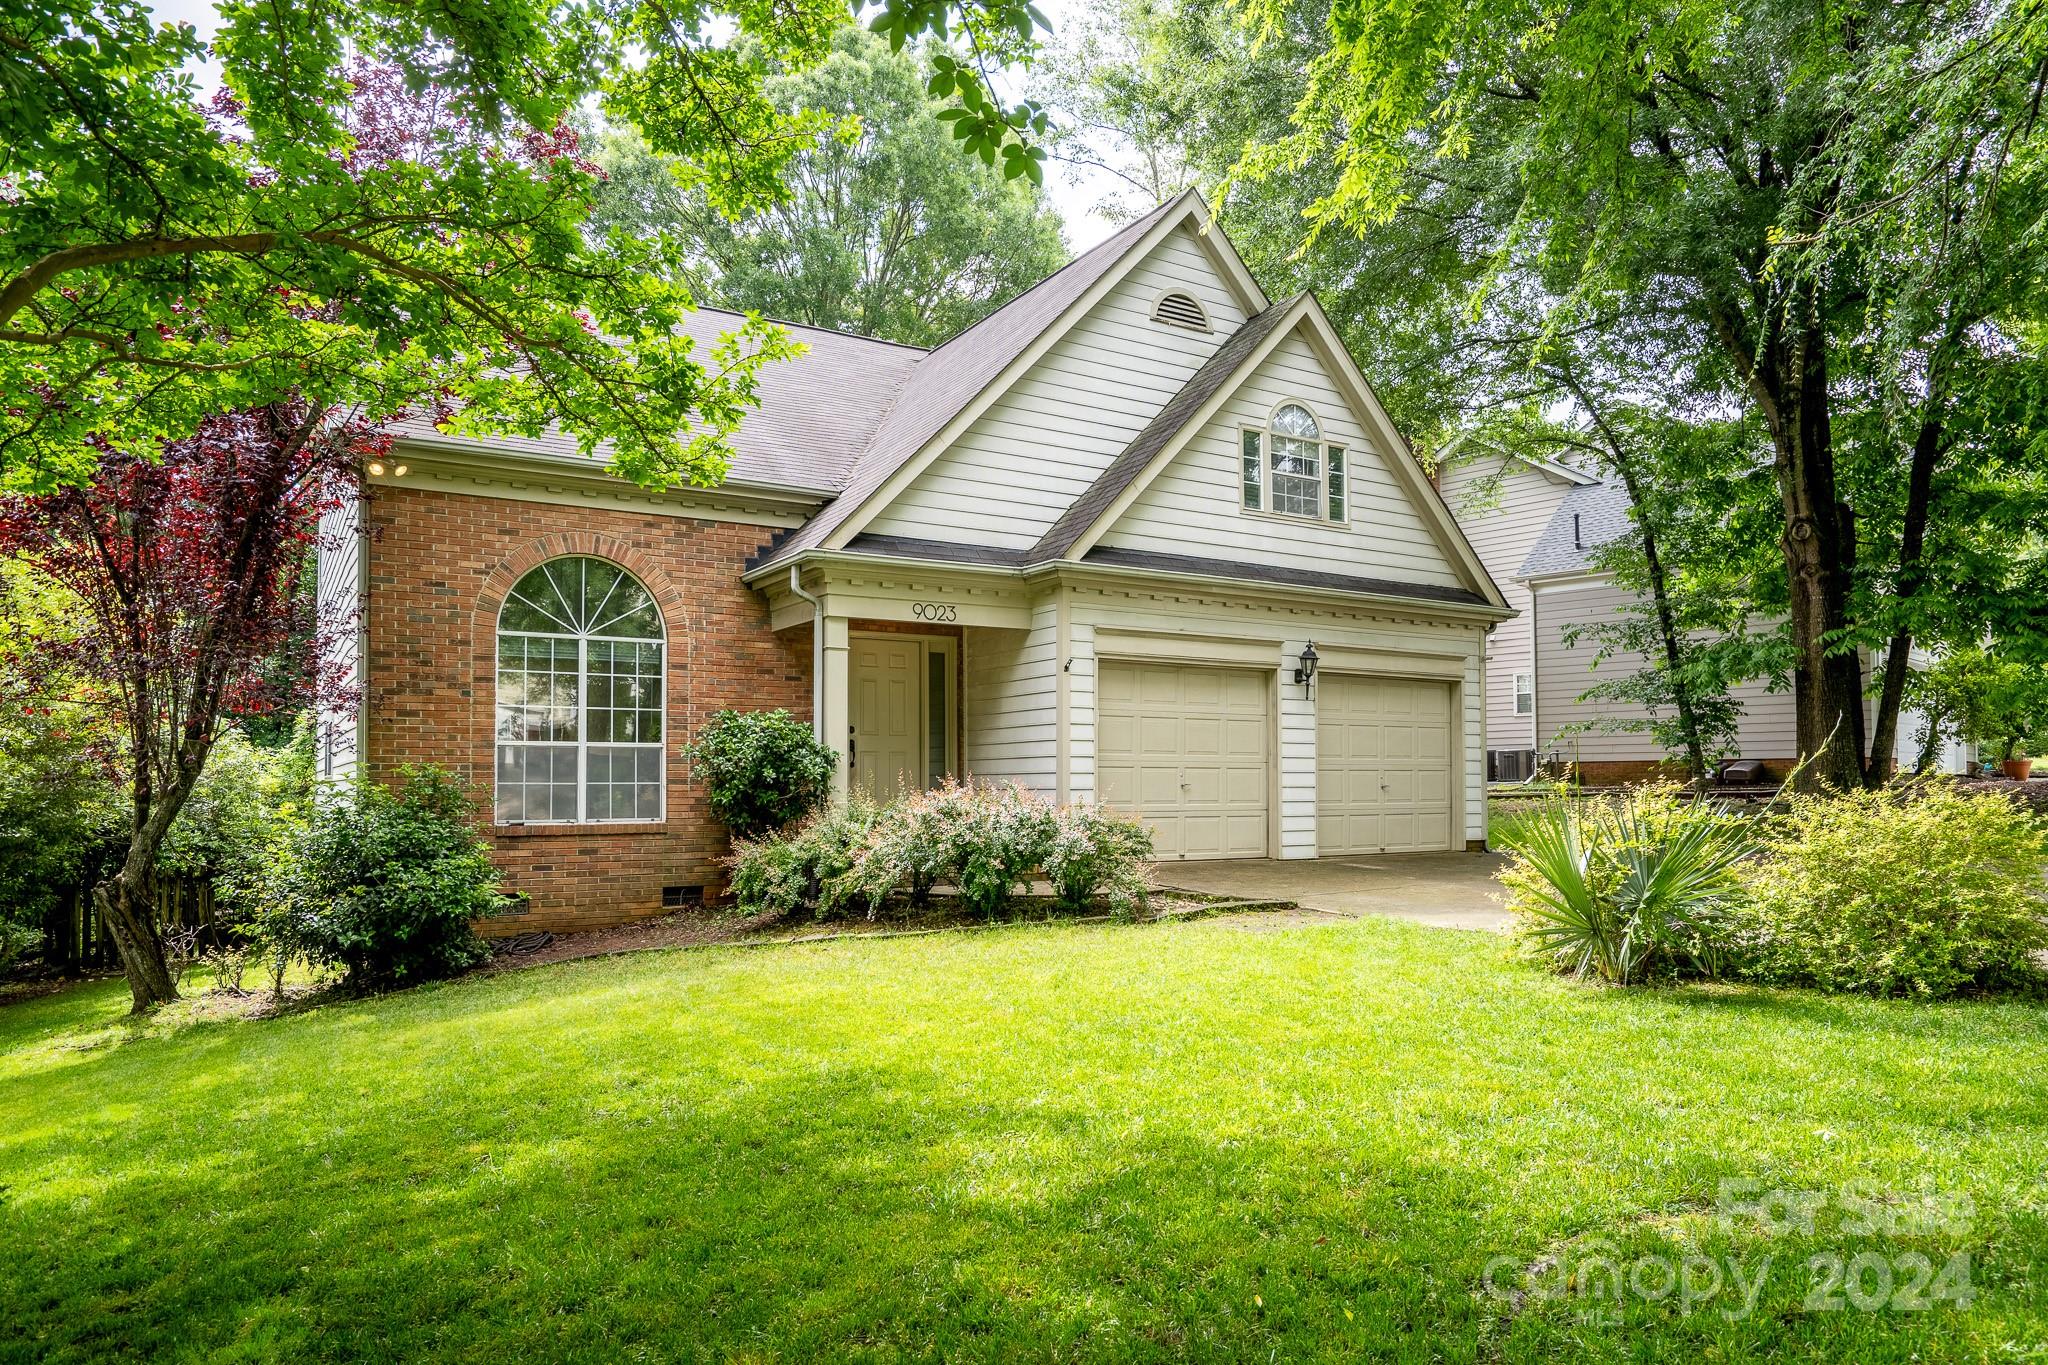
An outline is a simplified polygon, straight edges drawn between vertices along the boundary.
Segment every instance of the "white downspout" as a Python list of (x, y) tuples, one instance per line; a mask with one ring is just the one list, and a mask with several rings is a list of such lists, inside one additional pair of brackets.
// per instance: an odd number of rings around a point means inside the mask
[(822, 731), (824, 716), (822, 689), (824, 682), (824, 608), (820, 599), (803, 588), (800, 582), (800, 565), (792, 564), (789, 576), (789, 589), (794, 596), (811, 604), (814, 610), (813, 629), (813, 723), (814, 737), (821, 743), (829, 743)]

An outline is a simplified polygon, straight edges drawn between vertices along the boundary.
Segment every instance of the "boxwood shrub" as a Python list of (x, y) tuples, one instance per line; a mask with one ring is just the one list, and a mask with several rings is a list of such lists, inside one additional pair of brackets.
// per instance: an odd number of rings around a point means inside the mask
[(828, 796), (837, 759), (836, 752), (816, 739), (809, 723), (797, 719), (786, 710), (752, 711), (721, 710), (712, 716), (685, 751), (706, 788), (709, 807), (737, 840), (753, 840), (780, 830), (818, 810)]

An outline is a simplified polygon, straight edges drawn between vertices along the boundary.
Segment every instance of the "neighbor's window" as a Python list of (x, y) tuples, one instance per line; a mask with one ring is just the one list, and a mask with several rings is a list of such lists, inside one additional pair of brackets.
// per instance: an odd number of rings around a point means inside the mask
[(1514, 700), (1515, 714), (1519, 716), (1532, 715), (1534, 708), (1533, 674), (1525, 672), (1514, 674)]
[(1324, 443), (1320, 427), (1308, 409), (1297, 403), (1284, 403), (1275, 411), (1267, 429), (1247, 428), (1242, 431), (1242, 504), (1248, 510), (1267, 510), (1294, 516), (1342, 521), (1348, 516), (1346, 451), (1342, 446)]
[(511, 824), (660, 820), (663, 810), (664, 629), (658, 607), (646, 589), (626, 571), (605, 560), (579, 556), (552, 560), (522, 577), (499, 611), (496, 707), (496, 821)]

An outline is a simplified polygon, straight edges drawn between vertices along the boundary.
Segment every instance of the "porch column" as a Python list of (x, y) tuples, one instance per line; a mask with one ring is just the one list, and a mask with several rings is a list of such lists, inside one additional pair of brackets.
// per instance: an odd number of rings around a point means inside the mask
[(821, 671), (817, 691), (820, 740), (839, 755), (831, 788), (835, 804), (847, 798), (850, 782), (848, 751), (850, 746), (849, 663), (848, 623), (845, 616), (820, 617), (823, 639), (819, 659)]

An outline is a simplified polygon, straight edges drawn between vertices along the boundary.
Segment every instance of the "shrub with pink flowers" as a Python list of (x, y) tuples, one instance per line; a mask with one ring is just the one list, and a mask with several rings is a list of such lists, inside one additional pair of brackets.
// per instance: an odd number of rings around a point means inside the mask
[(791, 914), (806, 910), (823, 918), (861, 912), (874, 919), (892, 899), (923, 910), (940, 887), (949, 887), (965, 910), (995, 916), (1037, 878), (1050, 882), (1056, 908), (1077, 915), (1099, 905), (1124, 918), (1143, 910), (1150, 888), (1146, 865), (1154, 849), (1149, 831), (1135, 819), (1092, 804), (1057, 805), (1016, 784), (994, 785), (950, 782), (879, 807), (859, 797), (813, 816), (792, 834), (739, 844), (729, 860), (734, 895), (743, 912)]

